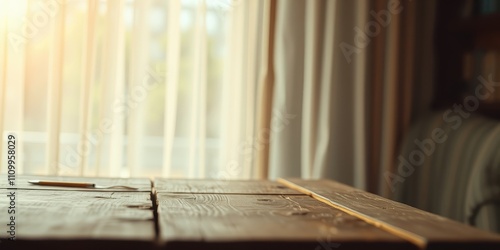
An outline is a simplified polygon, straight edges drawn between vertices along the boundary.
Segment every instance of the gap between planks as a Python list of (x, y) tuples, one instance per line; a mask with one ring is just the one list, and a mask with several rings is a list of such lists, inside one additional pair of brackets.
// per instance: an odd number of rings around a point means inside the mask
[(205, 194), (210, 195), (208, 194), (217, 195), (238, 195), (242, 196), (247, 195), (251, 196), (254, 195), (264, 195), (277, 196), (281, 195), (288, 196), (311, 196), (309, 195), (304, 193), (300, 194), (296, 194), (276, 193), (247, 193), (223, 192), (176, 192), (160, 191), (156, 191), (157, 193), (168, 194), (201, 194), (201, 195)]

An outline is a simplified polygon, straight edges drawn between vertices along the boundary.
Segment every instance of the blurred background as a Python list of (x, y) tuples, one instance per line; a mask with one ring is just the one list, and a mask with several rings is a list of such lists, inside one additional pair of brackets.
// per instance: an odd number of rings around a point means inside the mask
[(6, 173), (6, 135), (13, 133), (17, 136), (17, 174), (44, 175), (241, 179), (290, 177), (329, 178), (439, 214), (491, 230), (499, 230), (498, 219), (500, 192), (500, 128), (497, 121), (500, 116), (500, 52), (500, 1), (494, 0), (353, 0), (24, 0), (0, 0), (0, 129), (2, 133), (0, 173)]

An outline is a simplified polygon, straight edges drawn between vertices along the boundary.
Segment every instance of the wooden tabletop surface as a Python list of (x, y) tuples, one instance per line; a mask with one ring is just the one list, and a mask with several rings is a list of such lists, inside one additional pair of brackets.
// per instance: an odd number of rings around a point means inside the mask
[[(350, 249), (500, 249), (500, 236), (473, 228), (336, 182), (324, 180), (308, 181), (297, 179), (281, 179), (277, 181), (234, 181), (157, 179), (153, 182), (148, 179), (134, 178), (127, 179), (109, 178), (17, 176), (16, 190), (6, 185), (6, 175), (0, 175), (0, 249), (91, 249), (276, 249), (280, 248), (317, 250)], [(137, 187), (137, 190), (75, 188), (42, 186), (30, 184), (28, 180), (49, 180), (91, 182), (101, 185), (125, 185)], [(15, 229), (16, 241), (9, 241), (8, 225), (11, 220), (9, 212), (9, 195), (15, 194)]]

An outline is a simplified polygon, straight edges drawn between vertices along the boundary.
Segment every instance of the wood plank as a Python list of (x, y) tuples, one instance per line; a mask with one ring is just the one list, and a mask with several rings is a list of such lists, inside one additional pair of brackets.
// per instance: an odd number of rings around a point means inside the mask
[(154, 180), (154, 186), (157, 192), (180, 193), (203, 193), (210, 194), (208, 193), (231, 194), (274, 194), (303, 195), (302, 193), (289, 188), (273, 181), (263, 180), (218, 180), (196, 179), (173, 179), (159, 178)]
[[(152, 184), (150, 179), (144, 178), (115, 178), (93, 177), (84, 177), (62, 176), (45, 176), (23, 175), (18, 175), (16, 178), (16, 188), (28, 190), (61, 190), (84, 191), (113, 192), (151, 192), (151, 188)], [(109, 189), (100, 189), (78, 188), (66, 187), (46, 186), (36, 185), (28, 183), (29, 180), (41, 180), (64, 181), (87, 182), (92, 182), (102, 186), (115, 185), (125, 185), (138, 188), (138, 190), (122, 189), (117, 188)], [(0, 189), (10, 188), (7, 182), (7, 175), (0, 175)]]
[(278, 182), (309, 195), (331, 206), (379, 227), (414, 243), (422, 249), (468, 249), (472, 250), (479, 249), (500, 249), (500, 236), (492, 233), (483, 231), (412, 207), (407, 205), (403, 204), (335, 182), (327, 180), (280, 179)]
[[(9, 190), (1, 189), (0, 194), (0, 238), (5, 239), (9, 237), (8, 228), (12, 214), (8, 214), (9, 200), (8, 194), (15, 191), (15, 214), (16, 240), (13, 245), (18, 249), (39, 249), (43, 245), (45, 249), (88, 249), (97, 247), (101, 249), (105, 246), (120, 246), (127, 249), (150, 249), (154, 244), (156, 236), (153, 206), (150, 194), (145, 192), (92, 192), (40, 190)], [(1, 240), (6, 244), (6, 240)], [(77, 246), (74, 242), (79, 242)]]
[(244, 195), (210, 194), (188, 194), (158, 193), (157, 197), (160, 240), (165, 249), (294, 249), (328, 250), (332, 249), (417, 249), (411, 243), (366, 223), (361, 220), (304, 195), (274, 195), (248, 194)]

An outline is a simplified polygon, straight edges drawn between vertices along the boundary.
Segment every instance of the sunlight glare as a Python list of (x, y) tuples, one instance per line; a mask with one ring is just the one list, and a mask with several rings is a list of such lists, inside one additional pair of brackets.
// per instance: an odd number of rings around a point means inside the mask
[(9, 21), (13, 20), (22, 20), (26, 18), (27, 2), (27, 0), (16, 0), (14, 1), (2, 0), (2, 2), (7, 2), (7, 8), (1, 8), (8, 12), (7, 14)]

